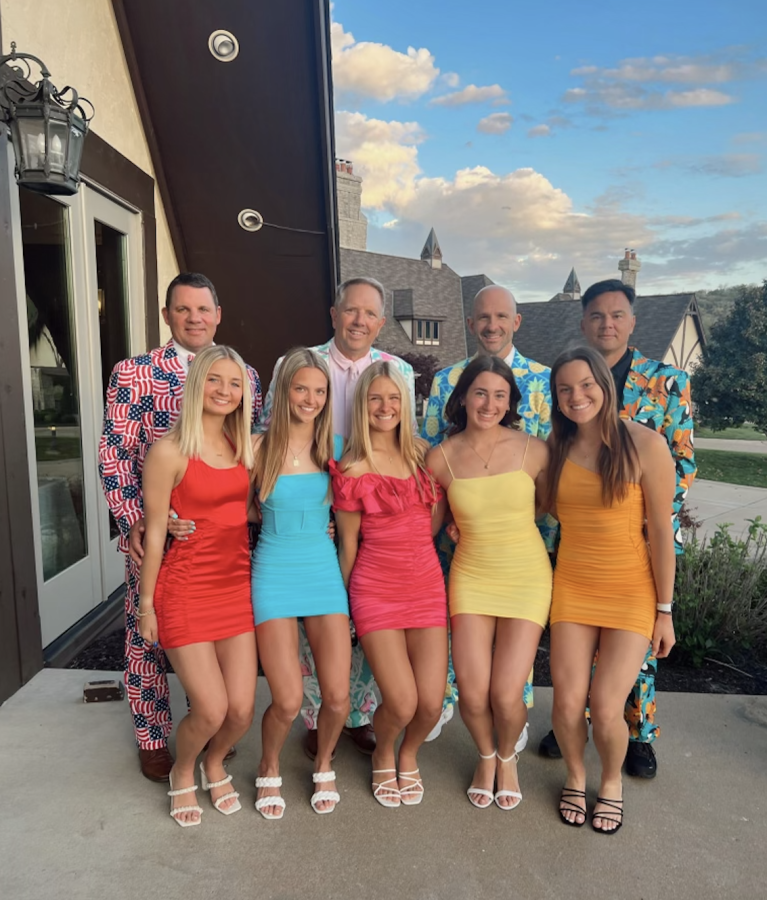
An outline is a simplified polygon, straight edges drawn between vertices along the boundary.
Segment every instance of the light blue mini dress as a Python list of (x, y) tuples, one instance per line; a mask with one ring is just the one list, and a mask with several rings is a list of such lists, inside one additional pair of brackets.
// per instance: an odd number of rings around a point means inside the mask
[[(316, 616), (332, 614), (349, 614), (348, 600), (339, 565), (335, 544), (328, 534), (329, 517), (331, 508), (330, 477), (326, 471), (292, 475), (280, 475), (272, 492), (261, 505), (262, 523), (257, 543), (251, 559), (251, 592), (256, 626), (272, 619)], [(342, 449), (342, 438), (335, 437), (334, 456), (339, 459)]]

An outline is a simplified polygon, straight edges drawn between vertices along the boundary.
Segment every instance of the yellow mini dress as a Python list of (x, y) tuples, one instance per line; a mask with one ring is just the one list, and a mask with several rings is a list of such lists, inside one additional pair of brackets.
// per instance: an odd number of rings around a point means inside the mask
[(446, 493), (460, 536), (450, 570), (448, 596), (450, 615), (470, 614), (529, 620), (544, 628), (548, 620), (552, 593), (552, 570), (544, 542), (535, 524), (535, 485), (533, 479), (522, 469), (496, 475), (460, 479), (455, 477), (445, 455), (445, 460), (453, 478)]

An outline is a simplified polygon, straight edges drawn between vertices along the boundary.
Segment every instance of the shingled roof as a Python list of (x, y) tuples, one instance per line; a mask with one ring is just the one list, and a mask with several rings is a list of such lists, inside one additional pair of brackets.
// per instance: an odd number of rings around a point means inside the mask
[[(583, 342), (580, 326), (582, 315), (581, 303), (577, 301), (568, 302), (519, 304), (519, 310), (522, 315), (522, 322), (514, 342), (522, 354), (550, 367), (559, 354), (569, 347)], [(659, 360), (663, 360), (686, 314), (691, 312), (702, 337), (703, 333), (695, 293), (637, 296), (635, 304), (636, 326), (630, 342), (648, 357)]]
[[(340, 252), (341, 279), (345, 280), (356, 276), (367, 276), (379, 280), (386, 289), (386, 311), (387, 321), (376, 344), (390, 352), (400, 355), (404, 353), (427, 353), (438, 357), (442, 365), (446, 366), (467, 356), (463, 321), (462, 283), (457, 273), (444, 263), (438, 268), (433, 268), (427, 261), (342, 248)], [(399, 324), (398, 319), (422, 319), (440, 322), (440, 344), (436, 346), (415, 345)]]

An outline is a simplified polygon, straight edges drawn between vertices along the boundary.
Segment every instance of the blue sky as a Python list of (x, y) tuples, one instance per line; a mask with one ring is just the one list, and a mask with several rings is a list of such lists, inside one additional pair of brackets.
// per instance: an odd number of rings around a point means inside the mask
[(427, 2), (335, 0), (333, 28), (337, 155), (352, 160), (364, 180), (363, 202), (370, 221), (367, 249), (417, 257), (430, 226), (435, 226), (446, 262), (463, 275), (483, 271), (525, 300), (544, 300), (560, 289), (573, 264), (583, 284), (615, 274), (625, 246), (635, 247), (643, 264), (638, 288), (646, 294), (699, 289), (767, 278), (767, 100), (767, 4), (762, 0), (650, 0), (633, 6), (605, 0), (548, 0), (537, 5), (489, 0)]

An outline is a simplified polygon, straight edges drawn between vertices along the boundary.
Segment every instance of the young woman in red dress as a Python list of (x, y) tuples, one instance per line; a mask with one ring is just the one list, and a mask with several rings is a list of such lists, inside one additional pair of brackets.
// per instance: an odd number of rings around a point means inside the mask
[[(339, 559), (356, 631), (383, 698), (373, 717), (377, 744), (373, 759), (373, 795), (382, 806), (416, 805), (422, 801), (424, 789), (417, 762), (417, 752), (441, 714), (447, 671), (447, 605), (444, 582), (432, 539), (442, 519), (441, 492), (423, 463), (427, 443), (414, 436), (408, 389), (399, 371), (387, 361), (378, 361), (367, 368), (357, 383), (352, 412), (352, 433), (340, 465), (330, 461), (339, 542)], [(404, 728), (405, 734), (397, 758), (394, 744)]]
[[(257, 668), (254, 618), (251, 601), (247, 513), (253, 454), (250, 433), (250, 387), (245, 366), (238, 354), (226, 346), (211, 346), (197, 355), (190, 366), (180, 416), (174, 428), (150, 449), (142, 472), (146, 527), (140, 586), (139, 627), (144, 640), (161, 643), (190, 701), (190, 711), (177, 728), (176, 761), (170, 774), (171, 815), (182, 828), (199, 824), (203, 809), (196, 803), (195, 764), (207, 742), (208, 748), (200, 765), (201, 783), (219, 812), (228, 815), (242, 808), (223, 767), (225, 753), (247, 732), (253, 718)], [(168, 515), (171, 506), (181, 518), (195, 521), (197, 527), (187, 540), (174, 542), (165, 554)]]

